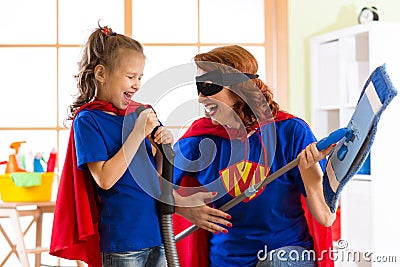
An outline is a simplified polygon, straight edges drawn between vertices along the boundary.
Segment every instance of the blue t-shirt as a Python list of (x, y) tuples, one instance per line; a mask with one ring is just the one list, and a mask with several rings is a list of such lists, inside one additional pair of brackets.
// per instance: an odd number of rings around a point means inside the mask
[[(122, 252), (133, 251), (161, 245), (161, 236), (156, 207), (156, 199), (152, 196), (159, 196), (160, 192), (159, 180), (156, 172), (154, 159), (152, 155), (150, 142), (146, 139), (140, 146), (127, 170), (111, 189), (105, 191), (96, 185), (95, 188), (101, 199), (100, 208), (100, 218), (99, 228), (101, 252)], [(115, 116), (99, 110), (82, 110), (74, 120), (74, 134), (78, 166), (82, 169), (87, 169), (87, 162), (107, 161), (121, 148), (123, 143), (133, 128), (136, 117), (135, 113), (125, 116)]]
[[(174, 145), (175, 155), (174, 183), (179, 184), (184, 176), (189, 176), (195, 178), (210, 191), (217, 191), (219, 198), (213, 202), (215, 206), (219, 207), (241, 193), (251, 185), (259, 182), (265, 178), (266, 170), (265, 166), (270, 166), (270, 174), (276, 171), (296, 158), (305, 147), (316, 140), (308, 125), (302, 119), (294, 118), (263, 126), (248, 138), (247, 142), (238, 140), (230, 140), (213, 135), (207, 135), (188, 137), (180, 140)], [(300, 200), (301, 194), (306, 195), (304, 185), (297, 166), (286, 173), (259, 191), (256, 195), (233, 207), (228, 212), (232, 217), (231, 221), (233, 225), (228, 234), (213, 234), (210, 239), (210, 260), (211, 266), (255, 266), (257, 262), (257, 254), (260, 250), (267, 251), (290, 245), (312, 248), (313, 244), (308, 228)]]

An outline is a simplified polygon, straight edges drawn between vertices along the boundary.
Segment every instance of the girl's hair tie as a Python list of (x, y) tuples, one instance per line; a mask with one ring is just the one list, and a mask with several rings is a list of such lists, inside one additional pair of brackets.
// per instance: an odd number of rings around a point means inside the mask
[(104, 35), (107, 36), (115, 36), (116, 34), (112, 29), (106, 26), (105, 26), (101, 28), (100, 28)]
[(111, 29), (106, 26), (105, 25), (102, 29), (103, 32), (106, 36), (110, 34), (111, 31), (112, 33), (112, 29)]
[(100, 26), (100, 23), (98, 23), (99, 28), (105, 36), (114, 36), (118, 33), (113, 32), (112, 28), (110, 28), (107, 26)]

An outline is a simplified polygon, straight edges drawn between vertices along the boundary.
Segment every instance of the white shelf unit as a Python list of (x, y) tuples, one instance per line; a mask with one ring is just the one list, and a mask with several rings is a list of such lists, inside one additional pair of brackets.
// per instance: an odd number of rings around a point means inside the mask
[[(346, 186), (342, 192), (340, 200), (341, 216), (341, 239), (346, 241), (348, 245), (347, 249), (338, 250), (338, 256), (346, 256), (336, 262), (335, 266), (400, 266), (400, 175), (395, 167), (400, 165), (397, 155), (400, 151), (400, 92), (381, 116), (375, 140), (370, 153), (370, 162), (367, 166), (367, 174), (357, 174)], [(311, 38), (310, 42), (311, 50), (311, 126), (319, 139), (324, 137), (334, 130), (347, 126), (356, 105), (362, 89), (373, 70), (385, 63), (390, 77), (396, 89), (400, 91), (400, 24), (387, 22), (371, 22), (328, 33)], [(361, 259), (348, 260), (348, 251), (354, 251), (355, 255), (361, 255)], [(362, 261), (364, 252), (372, 252), (371, 261)], [(382, 264), (383, 260), (396, 262)]]

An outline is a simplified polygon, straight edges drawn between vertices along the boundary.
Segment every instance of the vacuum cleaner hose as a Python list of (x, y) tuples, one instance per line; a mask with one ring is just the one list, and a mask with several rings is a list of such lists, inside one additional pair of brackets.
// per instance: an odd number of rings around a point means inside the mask
[(173, 175), (173, 160), (175, 155), (172, 149), (170, 144), (159, 144), (157, 145), (163, 156), (163, 160), (162, 173), (161, 186), (162, 190), (160, 199), (158, 203), (158, 212), (161, 217), (161, 227), (162, 237), (164, 245), (167, 261), (168, 267), (178, 267), (180, 266), (177, 252), (174, 234), (172, 215), (175, 211), (175, 207), (174, 202), (172, 181)]
[(174, 234), (173, 223), (172, 218), (172, 214), (162, 214), (161, 217), (161, 228), (163, 241), (167, 260), (168, 266), (169, 267), (176, 267), (180, 266), (179, 261)]
[[(162, 188), (161, 193), (160, 199), (158, 202), (158, 212), (160, 219), (160, 223), (162, 238), (164, 246), (167, 262), (167, 267), (179, 267), (180, 265), (175, 240), (173, 223), (172, 219), (172, 215), (175, 211), (175, 204), (173, 194), (173, 187), (172, 182), (173, 178), (174, 160), (175, 155), (172, 149), (171, 144), (157, 144), (158, 149), (159, 149), (163, 156), (161, 187)], [(137, 108), (135, 112), (138, 116), (146, 107), (142, 105)], [(151, 138), (154, 139), (154, 135), (158, 128), (158, 126), (153, 129), (151, 134)]]

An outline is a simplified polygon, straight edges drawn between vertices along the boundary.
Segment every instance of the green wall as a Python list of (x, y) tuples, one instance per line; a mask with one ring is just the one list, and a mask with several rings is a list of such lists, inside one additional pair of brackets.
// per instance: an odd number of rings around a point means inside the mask
[(318, 35), (358, 24), (357, 19), (359, 11), (365, 6), (373, 6), (377, 7), (379, 16), (381, 21), (400, 21), (400, 0), (377, 0), (373, 1), (369, 0), (288, 0), (288, 14), (289, 20), (288, 24), (289, 60), (289, 110), (294, 114), (308, 120), (310, 119), (310, 47), (309, 42), (310, 38)]

